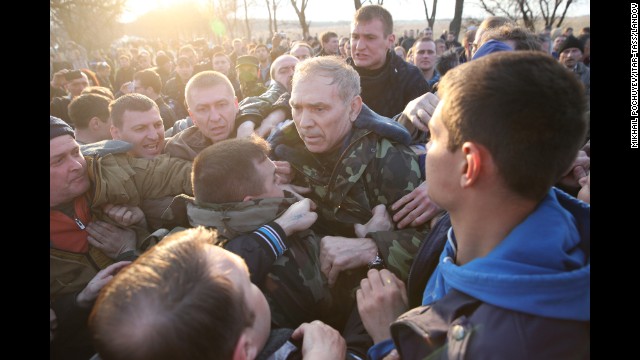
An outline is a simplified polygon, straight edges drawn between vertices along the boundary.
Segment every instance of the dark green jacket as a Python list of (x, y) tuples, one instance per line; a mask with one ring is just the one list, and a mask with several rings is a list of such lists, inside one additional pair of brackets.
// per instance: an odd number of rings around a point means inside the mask
[[(420, 185), (421, 179), (417, 155), (407, 146), (390, 138), (408, 141), (409, 135), (403, 128), (401, 134), (397, 133), (399, 125), (377, 114), (364, 105), (337, 158), (331, 163), (308, 151), (298, 134), (294, 122), (284, 127), (272, 137), (271, 143), (273, 150), (272, 156), (274, 160), (284, 160), (289, 162), (296, 173), (292, 184), (312, 188), (312, 194), (305, 194), (318, 205), (319, 218), (313, 228), (319, 234), (336, 236), (355, 237), (353, 224), (368, 222), (372, 216), (372, 208), (383, 203), (389, 210), (393, 203)], [(409, 268), (417, 247), (425, 236), (426, 228), (416, 229), (409, 229), (371, 234), (387, 267), (402, 279), (406, 280)]]

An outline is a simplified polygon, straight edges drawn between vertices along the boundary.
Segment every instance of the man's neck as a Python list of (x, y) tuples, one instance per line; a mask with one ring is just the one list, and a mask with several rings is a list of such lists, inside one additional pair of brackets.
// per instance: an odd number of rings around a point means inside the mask
[(490, 253), (512, 230), (526, 219), (536, 208), (539, 202), (512, 197), (501, 197), (497, 196), (487, 196), (474, 203), (478, 206), (468, 205), (461, 206), (459, 211), (450, 212), (452, 225), (457, 243), (457, 253), (456, 264), (463, 265), (477, 258), (483, 257)]
[(76, 128), (75, 130), (75, 134), (76, 140), (79, 144), (89, 144), (104, 140), (92, 132), (88, 129), (80, 129)]

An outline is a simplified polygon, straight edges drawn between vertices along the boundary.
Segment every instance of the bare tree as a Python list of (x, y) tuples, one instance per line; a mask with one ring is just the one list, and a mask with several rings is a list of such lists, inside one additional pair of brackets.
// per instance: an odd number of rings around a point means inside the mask
[(123, 12), (126, 0), (50, 0), (50, 21), (52, 26), (64, 30), (70, 39), (73, 40), (88, 49), (107, 47), (115, 37), (117, 18)]
[(230, 33), (231, 37), (235, 37), (237, 28), (237, 12), (238, 8), (237, 4), (237, 0), (210, 0), (208, 3), (208, 11), (207, 16), (214, 21), (221, 23), (223, 25), (221, 29), (216, 31), (216, 36), (219, 37), (224, 36)]
[(437, 0), (433, 0), (432, 7), (432, 12), (430, 16), (429, 11), (426, 0), (422, 0), (423, 2), (425, 13), (426, 19), (430, 28), (433, 29), (435, 21), (436, 12), (437, 4)]
[(278, 32), (277, 17), (277, 8), (280, 4), (280, 1), (272, 0), (265, 0), (267, 7), (269, 19), (269, 28), (270, 34), (272, 37), (274, 33)]
[(298, 7), (297, 0), (290, 0), (292, 5), (294, 8), (298, 17), (300, 25), (302, 29), (303, 39), (307, 39), (309, 35), (309, 28), (310, 22), (307, 22), (306, 19), (305, 11), (309, 0), (301, 0), (300, 7)]
[[(479, 0), (483, 9), (490, 14), (496, 16), (504, 16), (514, 21), (521, 19), (527, 28), (535, 32), (535, 24), (540, 17), (544, 18), (545, 26), (551, 26), (560, 27), (566, 15), (567, 10), (574, 2), (574, 0)], [(564, 5), (564, 9), (561, 16), (557, 16), (558, 9)]]
[[(566, 15), (567, 10), (571, 4), (572, 4), (573, 0), (567, 0), (564, 4), (564, 9), (560, 17), (556, 17), (557, 11), (564, 2), (561, 0), (539, 0), (541, 12), (542, 16), (545, 21), (545, 26), (553, 26), (557, 19), (559, 21), (555, 25), (556, 27), (560, 27)], [(551, 9), (549, 8), (551, 4)]]
[[(360, 7), (362, 7), (363, 3), (361, 0), (354, 0), (354, 4), (356, 12)], [(384, 1), (385, 0), (377, 0), (377, 5), (383, 5)], [(369, 2), (369, 4), (373, 4), (373, 1), (371, 0), (366, 0), (363, 2)]]
[(449, 29), (449, 33), (457, 34), (455, 35), (459, 37), (461, 25), (462, 20), (463, 6), (464, 5), (463, 0), (456, 0), (455, 8), (454, 17), (450, 24)]
[(247, 0), (243, 0), (244, 6), (245, 26), (245, 35), (248, 40), (251, 40), (251, 28), (249, 19), (248, 14), (248, 4)]

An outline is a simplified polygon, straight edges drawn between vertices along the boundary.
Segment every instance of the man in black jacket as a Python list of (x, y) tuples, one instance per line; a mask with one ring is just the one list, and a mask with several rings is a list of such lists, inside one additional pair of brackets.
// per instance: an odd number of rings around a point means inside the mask
[(361, 7), (355, 14), (351, 27), (351, 51), (352, 57), (347, 58), (347, 62), (356, 69), (360, 76), (362, 89), (361, 95), (364, 103), (375, 112), (386, 117), (392, 117), (402, 112), (408, 102), (431, 90), (428, 84), (417, 67), (399, 58), (392, 49), (395, 42), (395, 37), (393, 33), (393, 20), (391, 15), (383, 6), (373, 5)]

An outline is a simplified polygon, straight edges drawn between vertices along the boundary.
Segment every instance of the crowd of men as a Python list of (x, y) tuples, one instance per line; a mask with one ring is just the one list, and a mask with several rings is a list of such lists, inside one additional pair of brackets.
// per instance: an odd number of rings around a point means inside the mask
[(490, 17), (464, 35), (462, 45), (451, 32), (435, 40), (431, 28), (395, 39), (392, 15), (382, 6), (368, 4), (354, 13), (349, 38), (341, 39), (334, 31), (321, 34), (319, 51), (306, 42), (289, 43), (276, 33), (270, 47), (260, 44), (249, 50), (239, 38), (229, 48), (182, 46), (177, 53), (135, 48), (118, 54), (116, 66), (102, 57), (93, 70), (76, 60), (69, 69), (52, 71), (50, 127), (50, 353), (51, 359), (359, 359), (486, 358), (585, 359), (590, 357), (590, 236), (589, 39), (568, 34), (551, 49), (548, 34), (535, 35), (504, 18)]

